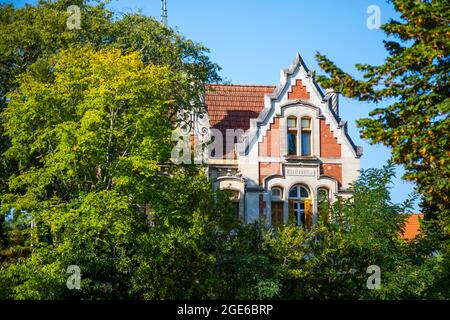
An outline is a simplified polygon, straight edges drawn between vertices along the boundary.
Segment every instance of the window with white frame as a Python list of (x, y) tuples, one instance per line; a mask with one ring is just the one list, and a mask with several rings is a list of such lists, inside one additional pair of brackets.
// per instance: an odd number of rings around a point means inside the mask
[(304, 116), (301, 120), (301, 129), (300, 133), (301, 137), (301, 156), (311, 156), (311, 137), (312, 133), (311, 126), (311, 119)]
[(293, 117), (289, 117), (287, 120), (287, 126), (288, 130), (287, 134), (288, 150), (288, 155), (297, 155), (297, 137), (298, 133), (297, 126), (297, 118)]
[(299, 122), (296, 117), (291, 116), (287, 118), (287, 148), (288, 146), (287, 154), (290, 155), (301, 156), (308, 157), (312, 155), (312, 122), (310, 117), (301, 117)]
[(306, 186), (300, 185), (294, 185), (289, 191), (288, 197), (289, 213), (289, 220), (295, 225), (301, 226), (308, 229), (312, 227), (312, 207), (311, 194), (309, 190)]
[(271, 190), (271, 195), (272, 199), (277, 200), (281, 200), (283, 197), (283, 193), (282, 188), (278, 187), (273, 187)]

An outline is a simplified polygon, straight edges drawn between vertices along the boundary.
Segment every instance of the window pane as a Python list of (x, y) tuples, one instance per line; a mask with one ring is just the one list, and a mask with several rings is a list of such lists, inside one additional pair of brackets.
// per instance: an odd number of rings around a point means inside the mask
[(309, 198), (309, 193), (304, 187), (300, 187), (300, 196), (303, 198)]
[(272, 226), (281, 226), (284, 222), (284, 203), (282, 202), (273, 202), (271, 203), (272, 215)]
[(281, 198), (281, 189), (277, 188), (273, 188), (272, 191), (272, 196), (275, 197)]
[(310, 143), (311, 139), (311, 133), (309, 132), (302, 132), (301, 137), (301, 142), (302, 156), (310, 156), (311, 154), (311, 147)]
[(296, 118), (288, 118), (288, 128), (295, 128), (297, 127)]
[(296, 155), (297, 153), (297, 147), (296, 134), (294, 133), (288, 133), (288, 155)]
[(298, 187), (294, 187), (290, 190), (289, 195), (289, 197), (292, 198), (298, 198)]
[(301, 127), (304, 128), (309, 128), (311, 127), (310, 120), (309, 118), (302, 118), (301, 121)]
[(298, 205), (299, 205), (297, 201), (294, 205), (294, 221), (293, 221), (296, 226), (300, 225), (299, 224), (299, 219), (298, 221), (299, 215), (299, 210)]

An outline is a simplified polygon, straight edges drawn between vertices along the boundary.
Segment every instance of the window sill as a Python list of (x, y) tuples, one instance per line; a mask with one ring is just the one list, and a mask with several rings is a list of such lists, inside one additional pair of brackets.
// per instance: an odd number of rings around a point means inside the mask
[(319, 159), (315, 156), (302, 156), (290, 155), (286, 155), (285, 158), (288, 162), (295, 162), (299, 161), (310, 162), (317, 162), (318, 160)]

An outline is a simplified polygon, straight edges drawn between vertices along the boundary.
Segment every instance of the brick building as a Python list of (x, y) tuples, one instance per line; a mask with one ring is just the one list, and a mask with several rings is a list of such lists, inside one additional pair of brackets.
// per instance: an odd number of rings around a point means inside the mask
[[(206, 127), (224, 138), (220, 143), (217, 137), (215, 147), (208, 152), (208, 164), (209, 176), (217, 189), (228, 189), (233, 192), (236, 205), (236, 211), (244, 222), (251, 222), (258, 219), (265, 219), (273, 224), (282, 223), (292, 218), (297, 225), (310, 226), (317, 220), (318, 212), (317, 208), (319, 199), (326, 197), (333, 201), (339, 196), (345, 197), (351, 195), (350, 184), (359, 176), (361, 149), (355, 146), (347, 133), (346, 121), (340, 120), (338, 95), (331, 91), (323, 92), (302, 60), (298, 53), (289, 69), (281, 70), (279, 86), (233, 85), (208, 85), (204, 100), (207, 110)], [(223, 152), (216, 151), (223, 148)]]

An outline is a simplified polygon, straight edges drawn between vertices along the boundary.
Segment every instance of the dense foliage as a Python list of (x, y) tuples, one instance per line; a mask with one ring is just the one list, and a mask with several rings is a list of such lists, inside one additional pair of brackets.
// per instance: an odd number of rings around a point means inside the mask
[[(328, 75), (318, 77), (319, 82), (326, 88), (332, 88), (346, 96), (364, 101), (376, 103), (386, 99), (391, 104), (385, 108), (379, 107), (370, 112), (370, 118), (358, 120), (358, 124), (362, 129), (362, 136), (374, 143), (381, 143), (391, 148), (394, 162), (403, 165), (406, 171), (405, 178), (416, 183), (427, 204), (435, 207), (442, 212), (442, 218), (449, 222), (450, 212), (450, 138), (448, 134), (450, 126), (450, 3), (446, 0), (424, 1), (420, 0), (392, 0), (394, 7), (401, 15), (400, 21), (392, 20), (380, 27), (391, 40), (383, 42), (389, 54), (384, 63), (378, 66), (357, 64), (355, 68), (362, 73), (363, 80), (356, 79), (336, 66), (330, 59), (323, 55), (317, 54), (319, 65)], [(444, 231), (450, 235), (450, 222)]]
[[(135, 253), (152, 243), (166, 254), (157, 261), (165, 261), (161, 268), (170, 267), (171, 250), (182, 251), (174, 258), (196, 254), (197, 241), (185, 242), (192, 234), (201, 238), (203, 228), (208, 228), (205, 212), (214, 211), (216, 220), (227, 207), (212, 192), (201, 171), (188, 168), (176, 172), (161, 166), (169, 161), (174, 116), (179, 109), (187, 110), (201, 103), (204, 82), (218, 81), (218, 67), (209, 60), (206, 48), (182, 36), (151, 18), (138, 14), (118, 16), (106, 9), (105, 3), (92, 4), (85, 1), (39, 1), (38, 5), (16, 9), (10, 4), (0, 6), (0, 75), (1, 79), (0, 98), (0, 226), (0, 246), (1, 298), (66, 298), (75, 295), (82, 298), (175, 297), (172, 287), (180, 291), (191, 269), (181, 265), (179, 269), (169, 269), (165, 281), (162, 268), (159, 274), (170, 295), (161, 291), (151, 294), (149, 289), (142, 293), (142, 282), (138, 280), (148, 260), (139, 260)], [(66, 270), (69, 265), (78, 265), (82, 273), (83, 292), (68, 291)], [(81, 29), (68, 29), (66, 24), (69, 14), (66, 10), (69, 5), (78, 5), (81, 9)], [(172, 272), (178, 272), (180, 280), (175, 280)], [(173, 206), (167, 205), (168, 195)]]
[[(36, 6), (27, 5), (22, 8), (15, 8), (10, 4), (0, 4), (0, 76), (0, 155), (10, 147), (10, 138), (4, 135), (4, 119), (3, 112), (7, 105), (7, 93), (16, 90), (20, 84), (18, 78), (36, 63), (35, 70), (41, 68), (43, 72), (49, 65), (48, 59), (62, 49), (67, 49), (82, 45), (88, 45), (95, 49), (112, 47), (125, 52), (131, 50), (137, 52), (144, 65), (150, 64), (164, 66), (171, 78), (172, 83), (170, 87), (166, 87), (167, 93), (164, 99), (173, 101), (169, 116), (172, 120), (178, 109), (188, 109), (199, 105), (204, 82), (219, 81), (218, 66), (210, 61), (207, 54), (208, 50), (202, 45), (180, 36), (177, 32), (163, 25), (154, 19), (137, 13), (119, 16), (107, 9), (105, 1), (67, 0), (50, 1), (40, 0)], [(0, 191), (7, 190), (7, 179), (19, 170), (16, 163), (4, 157), (0, 157)], [(66, 23), (71, 14), (66, 11), (70, 5), (78, 5), (81, 10), (81, 29), (68, 29)]]
[[(123, 298), (130, 299), (216, 299), (267, 299), (271, 298), (294, 299), (445, 299), (449, 297), (449, 275), (445, 255), (437, 255), (421, 249), (428, 240), (420, 237), (412, 241), (405, 241), (402, 236), (408, 202), (401, 205), (391, 203), (389, 196), (389, 185), (393, 176), (393, 165), (388, 165), (381, 169), (365, 170), (355, 185), (355, 197), (327, 205), (331, 219), (320, 223), (311, 231), (288, 225), (273, 229), (261, 224), (242, 225), (232, 217), (233, 208), (226, 194), (214, 194), (204, 175), (194, 173), (192, 168), (172, 176), (158, 176), (154, 182), (162, 188), (155, 190), (154, 210), (143, 212), (130, 204), (129, 198), (113, 190), (93, 193), (66, 206), (55, 205), (50, 213), (35, 215), (39, 219), (40, 240), (35, 240), (29, 221), (22, 221), (22, 225), (6, 224), (11, 231), (15, 228), (15, 239), (23, 245), (35, 241), (31, 250), (22, 258), (2, 262), (4, 270), (0, 273), (1, 297), (20, 299), (59, 299), (64, 298), (105, 299)], [(82, 273), (81, 290), (69, 290), (66, 286), (66, 267), (73, 264), (80, 266)], [(367, 289), (368, 267), (374, 265), (381, 268), (381, 289)]]
[[(354, 186), (354, 196), (331, 204), (324, 200), (321, 204), (321, 220), (311, 231), (289, 225), (270, 228), (263, 222), (243, 226), (234, 215), (234, 207), (227, 192), (215, 193), (202, 168), (168, 166), (172, 144), (170, 139), (176, 110), (188, 110), (200, 102), (204, 82), (219, 80), (217, 66), (210, 62), (203, 46), (186, 39), (154, 20), (137, 14), (117, 18), (101, 4), (93, 6), (83, 1), (41, 1), (36, 7), (28, 6), (18, 10), (7, 4), (0, 7), (0, 75), (1, 79), (0, 98), (0, 299), (271, 299), (359, 299), (450, 298), (449, 250), (442, 244), (442, 230), (431, 222), (424, 222), (423, 234), (413, 241), (405, 241), (401, 236), (409, 203), (393, 204), (388, 196), (394, 165), (363, 171)], [(82, 9), (82, 29), (66, 30), (66, 6), (78, 3)], [(367, 287), (367, 267), (377, 265), (381, 270), (381, 288), (372, 290)], [(76, 265), (81, 271), (81, 289), (67, 287), (68, 267)]]
[[(357, 64), (356, 68), (362, 75), (363, 79), (359, 80), (342, 70), (327, 57), (318, 53), (317, 57), (320, 67), (328, 74), (317, 78), (324, 87), (332, 88), (346, 96), (360, 100), (375, 103), (385, 100), (391, 105), (384, 108), (378, 107), (372, 111), (369, 118), (358, 120), (358, 124), (362, 129), (362, 137), (369, 139), (373, 143), (381, 143), (391, 148), (393, 161), (404, 166), (406, 173), (404, 178), (415, 182), (422, 198), (421, 207), (427, 220), (424, 224), (423, 240), (418, 250), (439, 253), (448, 274), (450, 267), (448, 254), (450, 250), (450, 136), (450, 77), (450, 3), (445, 0), (424, 1), (420, 0), (392, 0), (394, 7), (400, 14), (400, 20), (391, 20), (380, 27), (389, 38), (383, 43), (389, 54), (382, 65), (377, 66)], [(403, 285), (423, 285), (416, 279), (405, 279)], [(434, 271), (419, 268), (415, 271), (427, 275), (433, 275)], [(448, 277), (442, 282), (448, 285)]]

